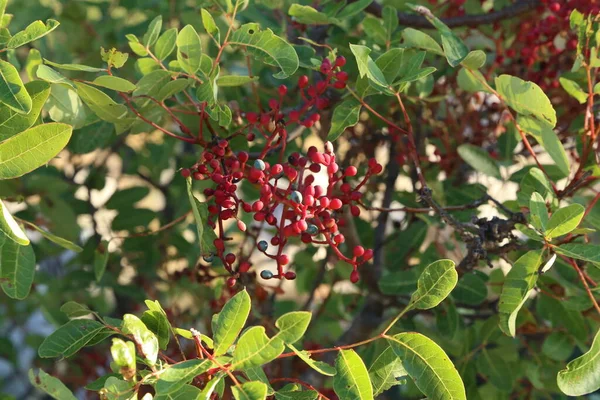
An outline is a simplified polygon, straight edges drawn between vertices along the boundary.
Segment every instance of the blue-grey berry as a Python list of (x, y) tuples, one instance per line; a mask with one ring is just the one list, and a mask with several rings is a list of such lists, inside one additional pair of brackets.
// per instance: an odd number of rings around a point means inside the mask
[(302, 194), (298, 191), (292, 191), (290, 194), (290, 200), (295, 203), (298, 204), (302, 203), (303, 199), (303, 198)]
[(272, 278), (273, 278), (273, 273), (271, 271), (267, 270), (262, 270), (260, 273), (261, 278), (266, 279), (264, 280), (268, 280)]
[(268, 243), (264, 240), (262, 240), (257, 243), (257, 248), (261, 251), (263, 252), (267, 250), (268, 246)]
[(254, 163), (254, 168), (259, 169), (257, 170), (263, 171), (266, 169), (266, 165), (264, 161), (259, 159), (256, 159)]
[(318, 232), (318, 228), (317, 226), (313, 224), (309, 224), (306, 231), (309, 235), (316, 235)]

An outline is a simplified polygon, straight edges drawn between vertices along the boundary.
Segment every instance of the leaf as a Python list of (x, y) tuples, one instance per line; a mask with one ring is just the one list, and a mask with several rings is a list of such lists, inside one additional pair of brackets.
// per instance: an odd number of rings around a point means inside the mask
[(42, 64), (37, 67), (36, 72), (36, 76), (40, 79), (47, 82), (52, 83), (61, 83), (69, 86), (75, 88), (72, 82), (63, 75), (51, 68), (46, 65)]
[(111, 354), (116, 365), (121, 367), (122, 374), (127, 380), (126, 374), (132, 376), (135, 374), (136, 368), (136, 356), (135, 343), (131, 341), (126, 342), (119, 338), (112, 338)]
[(272, 338), (267, 337), (265, 333), (265, 328), (261, 326), (254, 326), (245, 331), (239, 339), (233, 354), (232, 367), (236, 369), (243, 369), (248, 367), (264, 365), (278, 357), (285, 350), (284, 342), (276, 336)]
[(194, 359), (181, 362), (172, 365), (167, 368), (160, 374), (155, 386), (157, 395), (164, 395), (172, 393), (189, 383), (193, 380), (193, 378), (207, 371), (212, 366), (212, 362), (208, 360)]
[(367, 369), (363, 361), (353, 349), (347, 350), (340, 350), (336, 359), (336, 368), (338, 372), (333, 379), (333, 387), (336, 394), (342, 399), (358, 399), (363, 400), (374, 399), (373, 394), (373, 390)]
[(326, 25), (331, 23), (335, 21), (335, 19), (330, 19), (328, 15), (319, 11), (314, 8), (310, 6), (302, 5), (294, 3), (289, 7), (288, 13), (297, 23), (309, 25)]
[(374, 396), (377, 396), (390, 388), (401, 383), (397, 378), (408, 375), (404, 369), (401, 361), (396, 355), (394, 351), (388, 343), (384, 348), (370, 364), (368, 371), (373, 388)]
[(53, 234), (41, 228), (30, 222), (27, 222), (27, 226), (28, 226), (34, 229), (47, 239), (56, 244), (68, 250), (76, 252), (81, 252), (83, 249), (79, 246), (68, 240)]
[(313, 369), (323, 375), (329, 376), (333, 376), (338, 372), (335, 368), (328, 364), (324, 362), (318, 361), (312, 359), (310, 353), (304, 350), (296, 349), (293, 345), (289, 344), (287, 346), (302, 360)]
[(570, 172), (570, 163), (565, 150), (560, 140), (548, 122), (530, 117), (520, 115), (517, 120), (519, 125), (523, 130), (536, 138), (552, 158), (557, 166), (564, 175), (568, 176)]
[(547, 238), (551, 239), (568, 233), (574, 230), (579, 224), (584, 217), (585, 209), (581, 204), (572, 204), (571, 205), (561, 208), (552, 214), (544, 234)]
[(367, 77), (379, 90), (389, 93), (388, 84), (384, 75), (378, 66), (369, 55), (372, 50), (365, 46), (350, 44), (350, 49), (355, 57), (358, 67), (360, 77)]
[[(461, 63), (467, 56), (469, 52), (467, 47), (460, 38), (451, 31), (449, 27), (436, 17), (428, 10), (421, 6), (421, 10), (424, 9), (427, 11), (422, 13), (429, 22), (437, 29), (441, 36), (443, 50), (449, 64), (453, 67), (455, 67)], [(415, 6), (409, 6), (414, 10), (415, 10)], [(422, 11), (416, 10), (416, 11), (420, 12)]]
[(232, 392), (236, 400), (265, 400), (267, 395), (267, 386), (263, 383), (258, 381), (254, 381), (245, 383), (240, 386), (232, 386)]
[[(151, 72), (145, 75), (139, 80), (133, 93), (133, 96), (148, 96), (153, 97), (157, 95), (161, 90), (171, 79), (171, 73), (167, 71), (160, 69)], [(147, 98), (141, 98), (136, 100), (140, 107), (144, 107), (153, 101)]]
[(101, 57), (103, 61), (107, 63), (110, 68), (115, 68), (117, 69), (123, 67), (127, 60), (128, 60), (129, 54), (117, 51), (115, 47), (108, 50), (106, 50), (101, 46)]
[(78, 303), (74, 301), (68, 301), (60, 307), (60, 311), (66, 314), (68, 318), (76, 318), (86, 316), (93, 312), (86, 306)]
[(516, 332), (516, 320), (519, 311), (529, 296), (530, 292), (534, 287), (539, 276), (538, 271), (542, 261), (542, 250), (528, 251), (516, 261), (506, 276), (505, 279), (499, 301), (499, 327), (505, 334), (514, 337)]
[(497, 163), (485, 150), (470, 144), (462, 144), (457, 149), (458, 153), (464, 161), (476, 170), (490, 176), (494, 177), (498, 179), (502, 179), (499, 167)]
[(588, 94), (581, 88), (579, 84), (574, 81), (568, 79), (560, 76), (559, 81), (561, 85), (566, 92), (577, 100), (581, 104), (585, 104), (588, 100)]
[(402, 38), (404, 42), (407, 47), (417, 48), (428, 51), (432, 53), (444, 56), (444, 52), (441, 46), (430, 36), (422, 31), (411, 28), (405, 28), (402, 32)]
[(336, 15), (336, 18), (341, 19), (346, 19), (358, 14), (371, 4), (374, 0), (359, 0), (347, 5)]
[(329, 132), (326, 140), (332, 141), (336, 140), (347, 128), (355, 125), (359, 122), (360, 111), (362, 106), (356, 99), (347, 99), (337, 106), (334, 111)]
[(37, 376), (31, 368), (28, 375), (30, 383), (37, 388), (57, 400), (78, 400), (69, 389), (58, 379), (46, 373), (40, 369)]
[(147, 47), (151, 47), (156, 42), (159, 37), (162, 26), (162, 17), (163, 16), (159, 15), (153, 19), (150, 23), (146, 32), (143, 38), (143, 44)]
[(311, 320), (312, 314), (309, 312), (297, 311), (299, 312), (290, 312), (285, 314), (278, 318), (275, 324), (279, 331), (275, 337), (287, 344), (293, 344), (303, 337)]
[(456, 301), (463, 304), (472, 305), (479, 305), (487, 298), (488, 294), (486, 283), (479, 274), (473, 273), (465, 273), (458, 282), (451, 294)]
[(51, 93), (47, 103), (46, 104), (46, 109), (50, 117), (53, 121), (65, 123), (73, 126), (73, 129), (79, 129), (84, 127), (88, 119), (88, 114), (82, 100), (76, 92), (70, 88), (59, 84), (54, 84), (51, 89)]
[(561, 391), (567, 395), (572, 396), (582, 396), (600, 389), (600, 330), (595, 336), (591, 347), (586, 353), (568, 363), (565, 369), (561, 370), (557, 376), (557, 384)]
[(221, 312), (213, 316), (212, 325), (214, 345), (214, 356), (218, 356), (224, 354), (234, 342), (244, 326), (249, 314), (251, 306), (251, 300), (246, 290), (242, 290), (230, 299), (226, 303)]
[(485, 53), (480, 50), (475, 50), (470, 52), (469, 52), (465, 59), (460, 63), (464, 67), (472, 70), (476, 70), (484, 66), (487, 58)]
[(32, 109), (32, 100), (23, 83), (16, 68), (11, 63), (1, 60), (0, 61), (0, 103), (5, 105), (20, 114), (29, 114)]
[(496, 90), (503, 100), (513, 109), (517, 112), (524, 115), (531, 115), (550, 124), (552, 129), (557, 124), (556, 113), (549, 99), (540, 87), (534, 83), (509, 75), (501, 75), (495, 79), (496, 86)]
[(201, 64), (202, 46), (200, 39), (196, 31), (192, 25), (186, 25), (179, 33), (176, 40), (177, 50), (177, 59), (181, 67), (190, 75), (195, 75), (199, 69)]
[(538, 192), (534, 192), (531, 197), (529, 208), (530, 210), (530, 220), (533, 226), (537, 229), (541, 231), (545, 231), (548, 220), (548, 212), (545, 200)]
[(546, 338), (543, 343), (542, 348), (542, 353), (548, 357), (553, 360), (560, 361), (565, 361), (573, 352), (574, 346), (573, 341), (570, 335), (564, 332), (551, 332)]
[(163, 60), (170, 56), (173, 51), (175, 50), (177, 42), (178, 33), (176, 28), (171, 28), (164, 32), (158, 39), (155, 45), (154, 50), (154, 54), (158, 60)]
[(25, 84), (25, 88), (32, 100), (32, 106), (31, 111), (27, 114), (22, 114), (15, 111), (9, 107), (0, 106), (0, 142), (13, 136), (16, 134), (25, 130), (32, 126), (38, 119), (44, 105), (50, 94), (50, 86), (46, 82), (38, 81), (33, 81)]
[(86, 319), (74, 319), (59, 328), (43, 341), (38, 350), (39, 356), (43, 358), (70, 357), (93, 340), (95, 341), (100, 337), (109, 337), (113, 332), (97, 321)]
[(147, 328), (145, 324), (137, 317), (131, 314), (125, 314), (123, 318), (123, 324), (122, 329), (123, 333), (133, 335), (133, 339), (139, 346), (143, 356), (152, 366), (156, 363), (159, 350), (158, 340), (155, 334)]
[(461, 68), (457, 76), (457, 82), (459, 87), (464, 90), (468, 92), (477, 92), (481, 91), (485, 92), (490, 93), (490, 90), (482, 83), (487, 81), (481, 72), (477, 70), (469, 70), (465, 68)]
[(202, 23), (206, 31), (210, 36), (214, 38), (216, 42), (220, 42), (220, 31), (213, 18), (211, 14), (206, 9), (201, 9), (201, 13)]
[(0, 231), (4, 236), (18, 244), (24, 246), (28, 245), (30, 241), (24, 232), (19, 225), (12, 216), (7, 208), (4, 204), (0, 198)]
[(107, 70), (103, 68), (90, 67), (86, 65), (78, 64), (61, 64), (52, 62), (44, 58), (44, 63), (59, 69), (74, 71), (91, 72), (103, 72)]
[(535, 167), (530, 169), (521, 181), (519, 189), (517, 193), (517, 198), (519, 206), (528, 208), (531, 197), (534, 192), (538, 192), (544, 200), (548, 201), (554, 199), (554, 192), (548, 179), (542, 171), (539, 168)]
[(14, 49), (28, 43), (38, 39), (46, 35), (55, 29), (61, 24), (57, 21), (52, 19), (48, 19), (45, 24), (41, 21), (36, 21), (27, 26), (24, 30), (19, 32), (12, 36), (12, 37), (6, 44), (6, 49)]
[(0, 280), (3, 291), (11, 298), (20, 300), (26, 298), (30, 291), (34, 276), (35, 268), (35, 255), (31, 245), (23, 246), (12, 240), (6, 239), (6, 236), (0, 236)]
[(440, 260), (430, 264), (424, 269), (419, 278), (417, 284), (417, 290), (412, 294), (410, 302), (408, 306), (409, 309), (429, 309), (436, 306), (447, 297), (454, 288), (458, 280), (458, 275), (453, 261), (449, 260)]
[(258, 77), (243, 76), (235, 75), (225, 75), (217, 77), (216, 82), (217, 86), (222, 87), (232, 87), (244, 85), (248, 83), (257, 81)]
[(170, 339), (170, 332), (172, 328), (168, 320), (166, 313), (163, 309), (158, 301), (145, 300), (145, 304), (150, 309), (144, 312), (141, 318), (144, 323), (158, 338), (160, 350), (166, 350)]
[(19, 177), (47, 163), (59, 153), (67, 145), (72, 133), (72, 127), (68, 125), (59, 123), (49, 123), (36, 126), (18, 134), (0, 143), (0, 180)]
[(465, 388), (461, 378), (455, 367), (443, 350), (432, 340), (418, 333), (401, 333), (392, 337), (386, 337), (392, 348), (401, 361), (404, 368), (424, 395), (430, 398), (438, 400), (466, 400)]
[(77, 92), (82, 99), (99, 118), (114, 123), (119, 123), (127, 115), (128, 111), (127, 107), (125, 105), (116, 103), (113, 99), (97, 88), (78, 82), (74, 82), (77, 88)]
[[(192, 210), (195, 220), (197, 229), (198, 239), (200, 246), (200, 253), (204, 255), (214, 253), (215, 249), (214, 244), (214, 239), (216, 239), (216, 235), (211, 227), (207, 224), (208, 214), (208, 205), (205, 203), (200, 203), (192, 192), (192, 180), (188, 176), (187, 181), (187, 188), (188, 198), (191, 204)], [(205, 224), (206, 226), (209, 229), (205, 229)]]
[(511, 374), (511, 369), (507, 361), (496, 352), (496, 357), (489, 351), (487, 349), (483, 348), (481, 352), (479, 353), (476, 361), (477, 371), (487, 377), (490, 383), (503, 392), (511, 392), (512, 390), (514, 380)]
[(590, 244), (568, 243), (569, 244), (564, 244), (557, 247), (553, 247), (553, 249), (556, 253), (564, 255), (571, 258), (577, 259), (594, 263), (600, 263), (600, 246)]
[(110, 254), (108, 248), (109, 243), (104, 239), (97, 247), (94, 252), (94, 273), (96, 281), (99, 282), (105, 273)]
[(277, 66), (282, 70), (272, 76), (278, 79), (284, 79), (294, 74), (298, 68), (299, 64), (299, 59), (294, 47), (268, 29), (261, 31), (259, 25), (255, 23), (249, 23), (243, 25), (232, 34), (229, 43), (245, 46), (249, 47), (248, 51), (257, 56), (263, 56), (263, 60), (268, 64)]
[(136, 85), (132, 83), (125, 79), (114, 76), (107, 75), (103, 75), (98, 77), (92, 82), (94, 85), (117, 91), (126, 93), (131, 92), (136, 89)]
[(146, 197), (150, 192), (149, 187), (139, 186), (129, 188), (125, 189), (116, 191), (111, 197), (104, 205), (105, 208), (113, 210), (117, 210), (123, 208), (128, 208)]
[(276, 400), (317, 400), (319, 396), (318, 392), (311, 390), (302, 390), (302, 385), (293, 383), (295, 384), (289, 384), (285, 386), (281, 389), (274, 393)]

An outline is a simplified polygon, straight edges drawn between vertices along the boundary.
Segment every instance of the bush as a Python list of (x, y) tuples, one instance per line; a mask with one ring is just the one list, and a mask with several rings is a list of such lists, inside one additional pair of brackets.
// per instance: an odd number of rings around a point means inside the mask
[[(26, 363), (20, 355), (27, 346), (38, 348), (29, 376), (31, 391), (7, 378), (0, 390), (23, 399), (38, 390), (56, 399), (266, 399), (543, 399), (585, 395), (600, 389), (599, 292), (600, 269), (598, 168), (600, 131), (596, 104), (600, 6), (597, 1), (521, 2), (455, 0), (416, 5), (389, 1), (308, 2), (266, 1), (22, 1), (9, 3), (0, 0), (0, 279), (2, 290), (1, 353), (17, 381)], [(29, 23), (43, 14), (48, 20)]]

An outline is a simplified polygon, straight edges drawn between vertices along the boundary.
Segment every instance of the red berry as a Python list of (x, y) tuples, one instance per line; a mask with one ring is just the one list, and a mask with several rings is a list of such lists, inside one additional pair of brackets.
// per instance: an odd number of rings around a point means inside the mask
[(180, 173), (181, 173), (182, 177), (186, 178), (190, 177), (191, 173), (191, 171), (189, 169), (185, 168), (186, 169), (182, 169)]
[(344, 89), (346, 86), (346, 82), (342, 81), (337, 81), (332, 85), (337, 89)]
[(288, 114), (290, 121), (294, 122), (298, 120), (300, 117), (300, 113), (297, 111), (292, 111)]
[(280, 85), (278, 89), (280, 96), (285, 96), (287, 92), (288, 89), (286, 85)]
[(237, 280), (233, 277), (231, 277), (227, 279), (227, 286), (231, 288), (235, 286), (237, 282)]
[(307, 86), (309, 79), (308, 81), (308, 77), (309, 76), (303, 75), (299, 77), (298, 82), (298, 86), (299, 88), (303, 88)]
[(353, 166), (350, 166), (346, 168), (344, 172), (345, 176), (350, 177), (356, 176), (358, 171), (357, 172), (357, 168)]
[(228, 253), (225, 257), (225, 261), (229, 264), (233, 264), (235, 262), (236, 258), (236, 256), (232, 253)]
[(357, 270), (353, 270), (350, 276), (350, 279), (352, 283), (356, 283), (358, 282), (360, 277), (359, 274)]
[(373, 256), (373, 250), (371, 249), (367, 249), (369, 250), (366, 250), (363, 256), (363, 260), (365, 261), (369, 261)]
[(294, 272), (290, 271), (286, 273), (285, 272), (284, 277), (288, 280), (294, 280), (296, 278), (296, 274)]
[(289, 262), (290, 261), (288, 256), (284, 254), (283, 254), (278, 257), (278, 263), (281, 265), (287, 265)]
[(343, 204), (341, 200), (338, 198), (333, 198), (330, 203), (329, 206), (329, 208), (333, 210), (337, 210), (341, 208)]
[(341, 56), (338, 56), (335, 61), (335, 66), (338, 67), (342, 67), (346, 64), (346, 60), (345, 57)]
[(248, 112), (247, 114), (246, 112), (246, 120), (251, 123), (256, 123), (258, 120), (258, 116), (257, 114), (252, 112)]
[(341, 81), (347, 81), (349, 76), (347, 72), (343, 71), (338, 71), (336, 75), (336, 78)]
[(355, 246), (353, 250), (353, 253), (355, 257), (360, 257), (365, 253), (365, 249), (361, 246)]

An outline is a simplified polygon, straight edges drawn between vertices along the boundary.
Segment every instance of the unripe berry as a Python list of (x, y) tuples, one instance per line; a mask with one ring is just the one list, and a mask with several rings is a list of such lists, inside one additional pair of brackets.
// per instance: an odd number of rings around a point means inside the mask
[(335, 66), (338, 67), (342, 67), (346, 64), (346, 60), (344, 56), (338, 56), (335, 61)]
[(288, 256), (284, 254), (283, 254), (278, 257), (278, 263), (281, 265), (287, 265), (289, 262), (290, 261)]
[(364, 254), (363, 256), (363, 260), (365, 261), (369, 261), (373, 256), (373, 250), (371, 249), (367, 249)]
[(272, 109), (278, 109), (279, 107), (279, 102), (275, 99), (270, 99), (268, 103), (269, 103), (269, 107)]
[(236, 257), (233, 253), (228, 253), (225, 257), (225, 259), (226, 263), (231, 264), (235, 263)]
[(299, 77), (298, 82), (298, 86), (299, 88), (303, 88), (307, 85), (309, 80), (307, 76), (305, 75), (303, 75)]
[(203, 179), (203, 175), (199, 172), (198, 173), (197, 171), (192, 174), (192, 178), (195, 180), (201, 180)]
[(356, 283), (358, 282), (360, 277), (358, 272), (357, 270), (353, 270), (350, 276), (350, 278), (351, 282), (355, 284)]
[(284, 276), (287, 280), (294, 280), (296, 278), (296, 274), (294, 272), (290, 271), (288, 272), (286, 272)]
[(238, 272), (243, 273), (247, 273), (251, 266), (252, 265), (248, 262), (241, 262), (239, 266)]
[(348, 80), (349, 76), (347, 72), (343, 71), (339, 71), (336, 75), (336, 78), (339, 80), (344, 82)]
[(213, 243), (216, 249), (221, 251), (224, 250), (224, 242), (222, 239), (216, 238)]
[(360, 257), (365, 253), (365, 249), (361, 246), (355, 246), (353, 250), (353, 253), (355, 257)]
[(264, 270), (260, 272), (260, 275), (262, 279), (268, 280), (273, 278), (273, 273), (271, 271), (267, 270)]
[(329, 206), (329, 208), (333, 210), (337, 210), (341, 208), (343, 204), (341, 200), (338, 198), (333, 198), (330, 203)]
[(288, 89), (287, 86), (282, 84), (282, 85), (279, 86), (278, 91), (280, 96), (285, 96), (287, 92)]
[(346, 82), (344, 81), (336, 81), (333, 85), (334, 88), (339, 89), (344, 89), (346, 86)]
[(182, 177), (186, 178), (190, 177), (191, 173), (191, 171), (189, 169), (185, 168), (183, 169), (182, 169), (180, 173), (181, 173)]
[(252, 112), (248, 112), (247, 114), (246, 112), (246, 120), (251, 123), (256, 123), (258, 120), (258, 116), (256, 113)]
[(353, 166), (350, 166), (346, 168), (344, 172), (345, 176), (350, 177), (356, 176), (358, 171), (357, 172), (357, 168)]
[(289, 120), (295, 122), (296, 120), (297, 122), (300, 117), (300, 113), (297, 111), (292, 111), (287, 115), (289, 116)]
[(239, 220), (237, 222), (237, 226), (240, 231), (245, 232), (247, 229), (246, 225), (243, 221)]
[(231, 277), (227, 279), (227, 286), (231, 288), (235, 286), (237, 282), (237, 280), (233, 277)]

